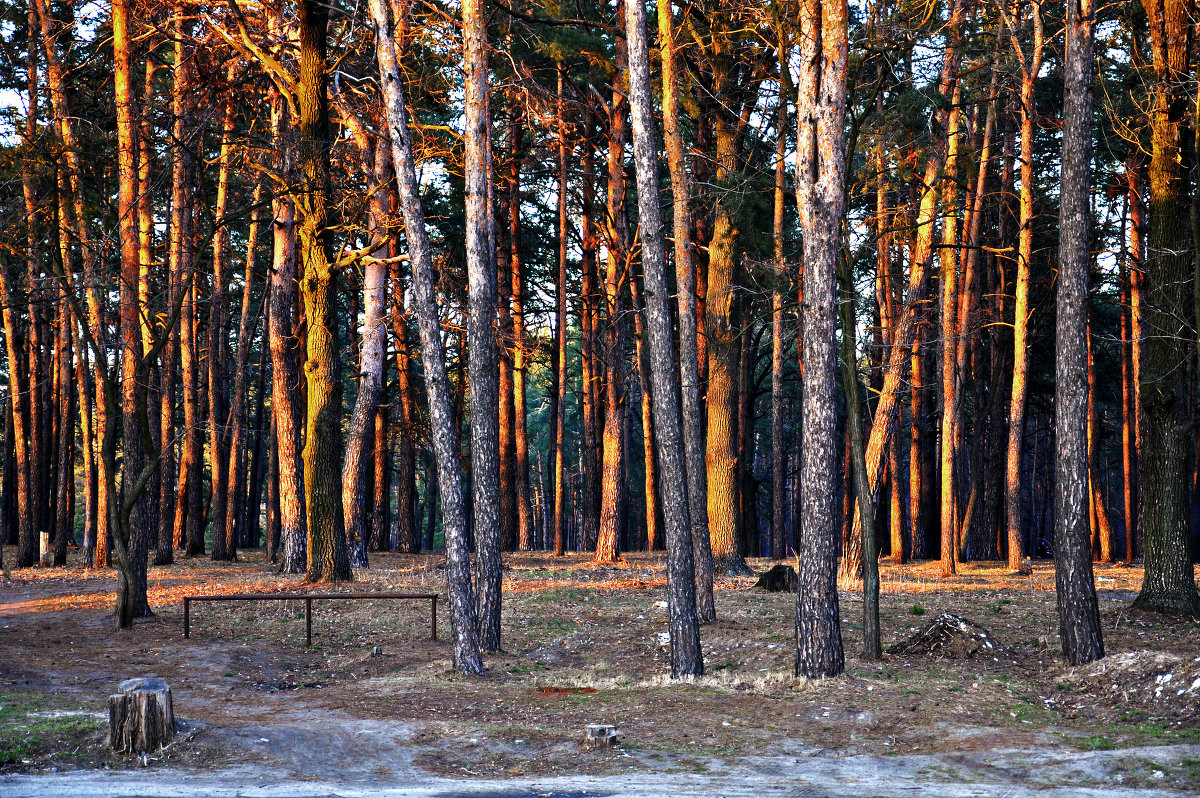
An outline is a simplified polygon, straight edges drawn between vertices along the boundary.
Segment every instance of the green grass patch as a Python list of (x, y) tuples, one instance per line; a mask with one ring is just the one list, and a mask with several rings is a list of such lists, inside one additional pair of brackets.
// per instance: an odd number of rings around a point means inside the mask
[(0, 765), (20, 764), (35, 758), (60, 754), (66, 749), (78, 747), (80, 737), (90, 734), (106, 725), (102, 719), (86, 714), (79, 707), (63, 705), (57, 702), (52, 705), (45, 696), (28, 692), (0, 690)]

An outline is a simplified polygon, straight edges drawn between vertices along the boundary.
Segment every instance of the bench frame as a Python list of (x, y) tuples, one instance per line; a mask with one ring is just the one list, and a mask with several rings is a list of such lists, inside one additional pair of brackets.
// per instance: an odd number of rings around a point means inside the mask
[(282, 601), (303, 600), (305, 604), (306, 636), (306, 646), (312, 647), (312, 606), (314, 600), (346, 599), (353, 600), (373, 600), (377, 599), (398, 600), (427, 600), (431, 602), (431, 615), (430, 624), (431, 640), (437, 641), (437, 612), (438, 594), (372, 593), (304, 593), (302, 594), (228, 594), (185, 596), (183, 600), (183, 614), (184, 638), (190, 638), (191, 613), (190, 602), (273, 601)]

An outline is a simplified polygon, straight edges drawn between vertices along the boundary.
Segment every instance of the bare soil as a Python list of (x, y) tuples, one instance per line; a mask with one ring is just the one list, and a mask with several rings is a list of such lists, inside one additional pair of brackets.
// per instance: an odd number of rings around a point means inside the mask
[[(118, 633), (111, 614), (115, 575), (79, 568), (12, 571), (0, 583), (0, 773), (40, 774), (37, 779), (0, 775), (0, 795), (40, 784), (48, 790), (64, 772), (135, 769), (190, 778), (236, 773), (302, 784), (397, 785), (527, 783), (531, 780), (648, 778), (669, 779), (761, 778), (810, 756), (861, 764), (856, 779), (877, 772), (875, 788), (849, 794), (888, 794), (883, 785), (941, 783), (949, 796), (959, 784), (1030, 785), (1042, 789), (1188, 793), (1200, 786), (1200, 623), (1131, 611), (1142, 569), (1096, 565), (1107, 658), (1072, 670), (1060, 658), (1052, 565), (1038, 562), (1031, 577), (1011, 576), (1001, 564), (966, 564), (958, 577), (942, 579), (934, 562), (882, 567), (884, 647), (906, 640), (941, 613), (952, 613), (985, 628), (1003, 648), (956, 660), (919, 652), (888, 655), (880, 664), (857, 657), (862, 607), (856, 585), (844, 584), (841, 599), (847, 676), (818, 682), (793, 679), (794, 596), (753, 589), (754, 577), (721, 580), (716, 596), (719, 620), (702, 628), (707, 676), (684, 684), (666, 679), (664, 563), (660, 555), (628, 555), (620, 568), (594, 567), (584, 556), (506, 555), (503, 653), (488, 656), (482, 678), (459, 677), (449, 668), (448, 620), (439, 606), (439, 643), (429, 640), (428, 604), (378, 600), (316, 602), (313, 648), (305, 648), (303, 602), (192, 604), (192, 639), (182, 638), (182, 596), (234, 592), (445, 592), (440, 556), (377, 554), (351, 585), (307, 587), (296, 577), (280, 577), (258, 552), (244, 552), (236, 564), (194, 559), (151, 571), (150, 601), (156, 616)], [(168, 680), (182, 728), (176, 743), (154, 756), (124, 757), (107, 752), (103, 722), (107, 696), (122, 678), (152, 675)], [(580, 744), (585, 724), (614, 723), (621, 741), (617, 749), (587, 752)]]

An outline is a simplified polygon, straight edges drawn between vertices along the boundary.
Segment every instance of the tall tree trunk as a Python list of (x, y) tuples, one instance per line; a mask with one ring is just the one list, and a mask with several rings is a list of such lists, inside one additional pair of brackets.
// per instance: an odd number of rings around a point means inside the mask
[(563, 94), (564, 70), (561, 61), (557, 66), (557, 90), (556, 103), (558, 176), (557, 197), (557, 268), (555, 286), (555, 406), (552, 420), (551, 443), (553, 454), (553, 510), (552, 531), (555, 555), (564, 556), (566, 549), (565, 429), (567, 369), (567, 188), (568, 184), (566, 128)]
[[(707, 420), (706, 460), (709, 530), (715, 569), (727, 575), (748, 575), (740, 543), (739, 491), (737, 458), (738, 444), (738, 357), (741, 332), (736, 321), (736, 227), (728, 199), (718, 194), (715, 203), (708, 261), (705, 327), (708, 345)], [(737, 168), (737, 144), (734, 126), (718, 112), (715, 119), (716, 157), (716, 181), (732, 180)]]
[[(120, 379), (122, 430), (121, 488), (119, 498), (109, 506), (110, 523), (114, 530), (114, 551), (117, 555), (118, 583), (116, 609), (119, 628), (130, 628), (134, 618), (151, 615), (146, 595), (148, 536), (144, 470), (152, 453), (147, 450), (150, 443), (145, 384), (146, 379), (138, 289), (140, 266), (139, 235), (137, 209), (137, 138), (132, 82), (130, 8), (128, 0), (115, 0), (112, 5), (112, 16), (119, 183), (118, 204), (121, 252), (120, 311)], [(109, 473), (110, 494), (114, 494), (113, 475)], [(108, 460), (109, 468), (115, 467), (115, 457)], [(109, 438), (115, 431), (110, 429), (105, 437)]]
[(802, 0), (800, 22), (801, 65), (797, 106), (799, 161), (797, 195), (804, 250), (802, 341), (805, 384), (802, 405), (801, 519), (798, 540), (799, 587), (796, 616), (796, 674), (810, 678), (836, 676), (844, 670), (837, 587), (837, 530), (835, 512), (836, 460), (836, 430), (835, 272), (845, 194), (845, 120), (848, 11), (844, 0)]
[[(210, 478), (210, 515), (212, 523), (212, 559), (218, 561), (236, 560), (236, 549), (231, 548), (232, 541), (226, 534), (227, 520), (231, 510), (229, 503), (230, 415), (228, 383), (226, 371), (229, 330), (229, 314), (227, 290), (227, 262), (229, 246), (229, 227), (228, 210), (230, 174), (234, 145), (235, 104), (231, 91), (225, 99), (224, 120), (221, 136), (215, 211), (216, 225), (212, 244), (212, 287), (209, 301), (207, 374), (208, 378)], [(229, 66), (228, 75), (232, 82), (235, 67)]]
[(659, 530), (663, 508), (659, 504), (659, 487), (657, 474), (654, 441), (655, 429), (652, 421), (650, 363), (651, 354), (647, 351), (646, 309), (636, 280), (630, 279), (631, 298), (635, 315), (635, 348), (641, 397), (641, 418), (643, 445), (645, 530), (646, 534), (646, 551), (652, 551), (662, 546)]
[(337, 331), (335, 275), (327, 204), (330, 185), (330, 139), (327, 87), (327, 41), (328, 7), (313, 0), (299, 0), (297, 19), (300, 49), (300, 67), (296, 90), (302, 187), (298, 203), (303, 213), (298, 233), (304, 272), (300, 287), (307, 328), (306, 352), (307, 400), (303, 457), (308, 538), (307, 581), (349, 581), (352, 577), (347, 548), (342, 508), (341, 383), (338, 375), (340, 359)]
[(1135, 476), (1134, 523), (1132, 537), (1127, 538), (1126, 562), (1131, 565), (1135, 556), (1144, 554), (1144, 485), (1141, 479), (1143, 431), (1143, 406), (1141, 389), (1145, 360), (1144, 356), (1143, 291), (1145, 280), (1147, 226), (1145, 197), (1144, 163), (1138, 153), (1127, 159), (1126, 167), (1130, 208), (1130, 256), (1131, 262), (1129, 314), (1130, 318), (1130, 338), (1131, 378), (1134, 386), (1131, 404), (1133, 419), (1133, 472)]
[(57, 308), (57, 336), (56, 351), (58, 355), (57, 395), (55, 405), (58, 416), (57, 425), (56, 502), (54, 565), (60, 567), (67, 565), (68, 543), (73, 540), (75, 515), (73, 486), (75, 478), (74, 464), (74, 412), (76, 408), (73, 399), (73, 349), (72, 319), (65, 301), (60, 301)]
[(341, 500), (345, 517), (351, 564), (355, 567), (368, 567), (367, 551), (369, 512), (366, 478), (372, 462), (370, 444), (375, 438), (374, 421), (384, 389), (387, 340), (386, 318), (388, 266), (388, 209), (392, 168), (389, 143), (380, 138), (374, 149), (374, 187), (369, 200), (370, 232), (374, 251), (364, 264), (363, 281), (364, 324), (360, 352), (358, 390), (348, 428)]
[[(624, 430), (626, 397), (624, 291), (628, 277), (629, 239), (626, 199), (625, 154), (628, 138), (627, 102), (628, 60), (626, 40), (617, 38), (608, 142), (607, 211), (608, 254), (604, 285), (604, 300), (608, 322), (605, 340), (604, 420), (602, 442), (600, 515), (595, 556), (596, 563), (616, 562), (620, 556), (620, 530), (627, 513), (626, 451)], [(619, 0), (617, 8), (618, 19), (624, 15), (624, 0)]]
[[(307, 565), (307, 525), (305, 505), (305, 483), (301, 453), (302, 434), (298, 398), (300, 376), (297, 361), (299, 321), (295, 312), (297, 253), (294, 198), (287, 194), (278, 194), (273, 201), (273, 248), (269, 295), (268, 335), (272, 364), (272, 409), (275, 427), (273, 443), (277, 451), (280, 545), (279, 571), (286, 574), (304, 573)], [(288, 108), (278, 91), (272, 91), (272, 136), (275, 143), (272, 167), (280, 174), (291, 175), (291, 162), (286, 141)]]
[(599, 400), (603, 383), (598, 337), (599, 332), (598, 257), (597, 225), (595, 219), (595, 148), (593, 143), (594, 115), (592, 107), (589, 103), (584, 109), (581, 193), (581, 225), (582, 229), (581, 264), (581, 354), (582, 408), (583, 420), (581, 456), (583, 514), (582, 521), (582, 549), (594, 550), (599, 532), (601, 481), (598, 462), (600, 428), (603, 422), (603, 411)]
[[(466, 675), (483, 672), (470, 573), (470, 565), (457, 436), (452, 417), (451, 398), (434, 288), (432, 254), (425, 226), (406, 115), (403, 90), (388, 11), (383, 0), (371, 0), (370, 9), (377, 33), (376, 49), (385, 114), (389, 130), (401, 207), (413, 272), (414, 307), (418, 320), (437, 473), (441, 486), (441, 500), (446, 547), (446, 576), (449, 596), (455, 668)], [(433, 498), (438, 489), (431, 487), (426, 494), (432, 520)]]
[(869, 660), (881, 660), (882, 656), (879, 604), (879, 578), (878, 545), (875, 526), (876, 504), (870, 491), (866, 463), (862, 413), (864, 409), (856, 358), (857, 351), (854, 306), (854, 288), (850, 265), (844, 258), (838, 257), (838, 282), (842, 296), (839, 313), (842, 325), (841, 368), (843, 387), (847, 400), (847, 420), (850, 461), (845, 464), (846, 470), (852, 471), (860, 530), (863, 588), (863, 657)]
[(1100, 442), (1100, 430), (1097, 409), (1096, 380), (1091, 327), (1090, 321), (1087, 325), (1086, 350), (1087, 383), (1088, 387), (1086, 431), (1088, 466), (1088, 495), (1092, 522), (1090, 534), (1093, 554), (1100, 562), (1113, 563), (1113, 532), (1105, 498), (1099, 452)]
[(696, 266), (692, 250), (690, 199), (690, 184), (680, 126), (675, 32), (670, 3), (657, 3), (658, 30), (661, 50), (664, 142), (672, 191), (673, 212), (672, 217), (678, 310), (680, 381), (687, 484), (699, 618), (702, 623), (716, 619), (713, 597), (713, 568), (707, 511), (707, 486), (705, 429), (702, 405), (697, 330)]
[[(393, 338), (396, 355), (397, 379), (395, 392), (399, 406), (399, 424), (397, 446), (397, 504), (394, 525), (398, 531), (397, 550), (406, 553), (418, 553), (421, 549), (415, 512), (416, 490), (416, 448), (417, 422), (408, 337), (408, 310), (405, 305), (398, 261), (393, 267)], [(392, 240), (398, 256), (398, 242)]]
[[(468, 330), (468, 356), (471, 421), (471, 445), (474, 525), (479, 636), (479, 645), (486, 651), (500, 651), (501, 585), (499, 471), (500, 453), (498, 421), (499, 405), (496, 333), (497, 293), (491, 196), (489, 186), (491, 171), (488, 96), (487, 33), (483, 0), (466, 0), (462, 4), (463, 35), (465, 56), (464, 77), (464, 158), (467, 278), (469, 307)], [(449, 487), (443, 479), (443, 494)]]
[(940, 449), (940, 537), (941, 541), (940, 574), (945, 577), (956, 573), (956, 545), (959, 513), (956, 472), (960, 434), (955, 422), (955, 407), (958, 401), (957, 343), (958, 331), (958, 297), (959, 293), (957, 231), (959, 206), (958, 197), (958, 154), (961, 134), (960, 89), (956, 83), (947, 133), (947, 155), (944, 166), (945, 179), (942, 184), (942, 245), (939, 252), (941, 301), (941, 393), (942, 403)]
[(1034, 92), (1041, 67), (1044, 43), (1043, 27), (1040, 1), (1031, 3), (1033, 46), (1027, 58), (1013, 33), (1013, 42), (1022, 64), (1020, 182), (1020, 225), (1015, 283), (1014, 321), (1014, 355), (1006, 468), (1006, 512), (1008, 536), (1008, 559), (1010, 571), (1028, 573), (1022, 535), (1021, 472), (1027, 396), (1029, 301), (1029, 283), (1033, 244), (1034, 198), (1034, 170), (1033, 157), (1035, 118)]
[[(770, 556), (774, 559), (783, 559), (786, 554), (786, 505), (787, 443), (784, 436), (786, 408), (786, 398), (784, 394), (784, 330), (783, 289), (786, 279), (783, 240), (787, 109), (786, 92), (781, 81), (780, 103), (776, 155), (773, 207), (773, 251), (776, 283), (771, 294), (772, 332), (771, 367), (771, 442), (772, 506)], [(782, 73), (786, 73), (786, 65), (781, 64)]]
[(1153, 455), (1140, 462), (1144, 502), (1144, 581), (1133, 607), (1160, 612), (1200, 616), (1200, 595), (1197, 591), (1190, 548), (1188, 464), (1192, 442), (1192, 420), (1189, 412), (1190, 346), (1196, 337), (1190, 317), (1193, 303), (1193, 242), (1190, 225), (1189, 171), (1196, 154), (1188, 151), (1186, 129), (1189, 122), (1188, 75), (1194, 5), (1186, 0), (1142, 0), (1150, 26), (1156, 87), (1151, 119), (1152, 153), (1150, 168), (1150, 238), (1143, 264), (1146, 293), (1142, 319), (1146, 344), (1139, 387), (1144, 419), (1145, 449)]
[(508, 198), (510, 299), (512, 330), (511, 354), (513, 455), (513, 489), (515, 501), (516, 537), (516, 548), (522, 551), (532, 550), (534, 535), (530, 504), (530, 475), (526, 401), (526, 357), (524, 298), (524, 266), (522, 257), (521, 176), (521, 127), (518, 123), (513, 139), (512, 172)]
[(1095, 21), (1092, 0), (1067, 0), (1066, 50), (1064, 61), (1064, 99), (1058, 289), (1056, 308), (1056, 366), (1055, 427), (1057, 442), (1054, 543), (1056, 581), (1062, 648), (1072, 666), (1091, 662), (1104, 656), (1100, 618), (1093, 574), (1087, 515), (1088, 460), (1087, 437), (1088, 370), (1087, 365), (1088, 280), (1090, 269), (1090, 198), (1093, 56)]
[[(153, 348), (155, 335), (151, 297), (151, 272), (153, 268), (155, 223), (154, 212), (154, 187), (152, 176), (154, 151), (152, 105), (154, 97), (156, 68), (152, 45), (145, 57), (143, 102), (138, 126), (137, 205), (139, 236), (139, 276), (137, 290), (143, 351), (148, 352)], [(146, 489), (149, 497), (145, 504), (146, 534), (151, 544), (156, 545), (160, 527), (162, 464), (161, 457), (164, 451), (160, 425), (162, 397), (161, 384), (161, 369), (153, 369), (147, 364), (150, 383), (148, 387), (147, 407), (150, 435), (151, 451), (159, 454), (161, 464), (153, 473)]]
[(260, 220), (259, 206), (262, 199), (262, 179), (256, 181), (252, 201), (238, 330), (238, 341), (231, 406), (229, 412), (229, 449), (226, 504), (227, 510), (225, 527), (216, 531), (224, 534), (226, 541), (226, 555), (232, 559), (236, 557), (239, 527), (242, 517), (241, 504), (246, 501), (247, 475), (247, 398), (250, 382), (250, 356), (258, 320), (253, 314), (254, 275)]
[(667, 541), (668, 610), (672, 677), (703, 675), (703, 658), (699, 633), (687, 486), (679, 385), (675, 368), (676, 349), (673, 336), (662, 221), (658, 198), (658, 182), (645, 7), (641, 2), (625, 3), (630, 75), (630, 100), (641, 229), (643, 270), (645, 282), (645, 330), (650, 357), (654, 438), (662, 471), (663, 511)]

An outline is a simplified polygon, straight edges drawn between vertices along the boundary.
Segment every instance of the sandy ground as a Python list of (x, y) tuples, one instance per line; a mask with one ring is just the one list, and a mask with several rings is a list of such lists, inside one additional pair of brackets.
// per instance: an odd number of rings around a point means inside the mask
[[(861, 606), (850, 584), (841, 597), (848, 676), (816, 684), (791, 678), (793, 598), (750, 589), (754, 580), (724, 580), (717, 594), (719, 621), (702, 629), (708, 676), (687, 685), (665, 679), (665, 653), (657, 643), (665, 619), (662, 558), (634, 555), (620, 568), (596, 569), (580, 557), (512, 556), (505, 580), (504, 654), (488, 656), (485, 676), (466, 680), (448, 669), (447, 620), (439, 617), (442, 642), (429, 642), (427, 606), (370, 601), (317, 604), (314, 648), (304, 648), (303, 604), (193, 605), (195, 628), (191, 640), (181, 638), (182, 595), (298, 590), (295, 578), (278, 577), (253, 551), (236, 565), (194, 560), (152, 571), (151, 602), (157, 616), (118, 634), (110, 614), (113, 577), (76, 568), (15, 572), (0, 585), (0, 735), (26, 733), (25, 753), (0, 760), (0, 795), (493, 796), (862, 796), (1200, 795), (1200, 625), (1129, 612), (1141, 569), (1097, 566), (1108, 657), (1094, 666), (1071, 670), (1058, 656), (1052, 569), (1041, 563), (1032, 578), (1009, 577), (998, 564), (969, 565), (959, 577), (943, 581), (929, 563), (883, 569), (885, 646), (907, 637), (939, 613), (951, 610), (990, 629), (1004, 650), (959, 661), (897, 654), (878, 664), (855, 658)], [(120, 678), (159, 675), (171, 683), (181, 731), (173, 746), (145, 759), (110, 754), (102, 725), (105, 699)], [(382, 555), (344, 591), (441, 591), (445, 586), (437, 557)], [(589, 753), (578, 743), (587, 722), (615, 723), (623, 740), (617, 749)], [(77, 715), (88, 722), (61, 727), (44, 719)]]

